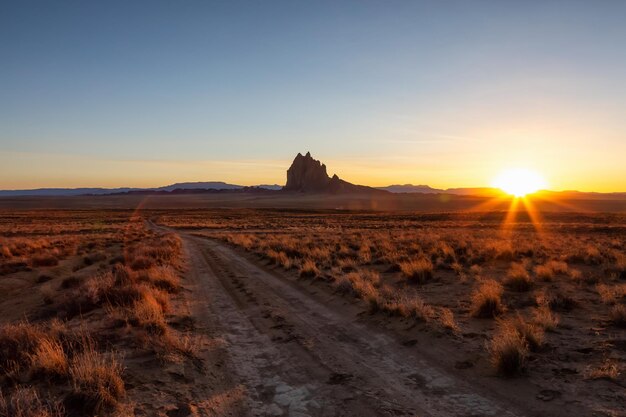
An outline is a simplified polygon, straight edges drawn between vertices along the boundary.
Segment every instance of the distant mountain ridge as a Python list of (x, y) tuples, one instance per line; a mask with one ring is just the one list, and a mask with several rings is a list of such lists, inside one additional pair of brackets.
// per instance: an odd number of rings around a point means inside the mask
[[(177, 190), (242, 190), (250, 187), (217, 181), (210, 182), (193, 182), (177, 183), (166, 186), (154, 188), (132, 188), (128, 187), (114, 188), (45, 188), (25, 190), (0, 190), (0, 197), (35, 196), (68, 196), (91, 195), (104, 195), (143, 192), (171, 192)], [(252, 187), (269, 190), (279, 190), (283, 187), (277, 184), (271, 185), (264, 184)]]
[(427, 185), (399, 184), (387, 186), (381, 187), (375, 187), (375, 188), (393, 193), (436, 193), (445, 192), (445, 190), (433, 188)]
[[(200, 182), (183, 182), (155, 188), (134, 188), (130, 187), (112, 188), (87, 187), (79, 188), (46, 188), (19, 190), (0, 190), (0, 197), (42, 196), (40, 197), (93, 195), (169, 193), (183, 194), (188, 193), (217, 192), (248, 192), (281, 191), (296, 193), (367, 194), (387, 195), (398, 194), (449, 194), (465, 196), (497, 197), (503, 195), (500, 189), (485, 187), (436, 189), (427, 185), (398, 184), (382, 187), (372, 187), (353, 184), (339, 178), (336, 174), (331, 177), (328, 175), (326, 165), (314, 159), (308, 151), (305, 155), (298, 153), (287, 172), (287, 181), (284, 187), (277, 184), (263, 184), (252, 186), (245, 186), (218, 181)], [(558, 195), (570, 198), (607, 199), (619, 199), (626, 198), (626, 192), (602, 193), (595, 192), (565, 191), (554, 191), (542, 190), (537, 193), (539, 197)]]

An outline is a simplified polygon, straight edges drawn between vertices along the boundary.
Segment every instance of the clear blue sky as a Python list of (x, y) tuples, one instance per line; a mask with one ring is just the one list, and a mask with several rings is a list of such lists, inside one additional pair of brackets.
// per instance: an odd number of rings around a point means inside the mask
[(349, 180), (376, 185), (401, 182), (423, 183), (443, 187), (486, 185), (501, 169), (520, 166), (540, 171), (554, 189), (570, 188), (626, 191), (626, 2), (622, 1), (412, 1), (283, 1), (24, 1), (0, 2), (0, 189), (46, 186), (144, 186), (191, 180), (222, 180), (248, 184), (284, 181), (284, 172), (295, 153), (309, 151), (327, 163), (330, 170)]

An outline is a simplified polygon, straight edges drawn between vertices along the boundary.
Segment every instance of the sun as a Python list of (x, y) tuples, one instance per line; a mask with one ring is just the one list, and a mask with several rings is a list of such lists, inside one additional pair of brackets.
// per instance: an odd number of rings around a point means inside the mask
[(545, 187), (546, 183), (543, 177), (538, 173), (534, 171), (526, 169), (509, 169), (500, 173), (498, 177), (493, 181), (493, 186), (500, 189), (508, 194), (518, 197), (522, 197), (535, 192)]

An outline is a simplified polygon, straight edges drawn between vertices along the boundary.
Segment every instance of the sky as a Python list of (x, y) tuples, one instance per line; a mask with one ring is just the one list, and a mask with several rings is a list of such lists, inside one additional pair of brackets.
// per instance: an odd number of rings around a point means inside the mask
[(539, 172), (552, 190), (575, 189), (586, 191), (626, 191), (626, 2), (622, 1), (258, 1), (23, 1), (0, 1), (0, 188), (157, 186), (186, 181), (223, 181), (245, 185), (284, 183), (288, 166), (298, 152), (308, 152), (327, 164), (329, 172), (356, 183), (378, 186), (401, 183), (426, 184), (439, 188), (489, 186), (500, 171), (521, 167)]

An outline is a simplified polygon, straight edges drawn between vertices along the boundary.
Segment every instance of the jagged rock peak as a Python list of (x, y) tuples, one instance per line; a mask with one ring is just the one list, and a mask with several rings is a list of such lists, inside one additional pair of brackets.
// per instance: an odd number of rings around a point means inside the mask
[(319, 161), (312, 158), (309, 151), (304, 157), (299, 152), (287, 172), (287, 183), (284, 189), (288, 191), (312, 192), (319, 191), (326, 191), (330, 179), (326, 170), (326, 166)]
[(352, 184), (339, 178), (335, 173), (331, 179), (328, 175), (326, 166), (319, 161), (314, 159), (308, 151), (304, 157), (301, 153), (297, 154), (291, 166), (287, 171), (287, 182), (283, 190), (290, 192), (343, 194), (346, 193), (389, 194), (385, 191), (377, 190), (369, 187)]

